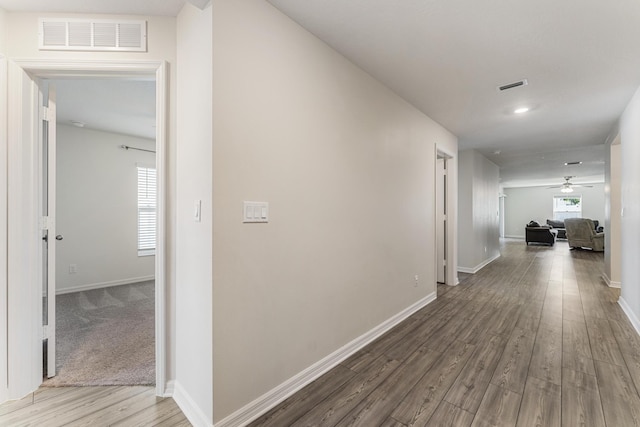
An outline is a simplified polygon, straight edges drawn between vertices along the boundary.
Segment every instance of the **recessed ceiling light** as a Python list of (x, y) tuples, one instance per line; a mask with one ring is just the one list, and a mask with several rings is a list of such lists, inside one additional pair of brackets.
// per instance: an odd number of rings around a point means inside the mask
[(525, 113), (529, 111), (529, 108), (527, 107), (522, 107), (514, 110), (514, 113), (517, 114), (521, 114)]
[(85, 125), (85, 123), (80, 121), (75, 120), (71, 120), (70, 123), (74, 126), (81, 128), (83, 128)]

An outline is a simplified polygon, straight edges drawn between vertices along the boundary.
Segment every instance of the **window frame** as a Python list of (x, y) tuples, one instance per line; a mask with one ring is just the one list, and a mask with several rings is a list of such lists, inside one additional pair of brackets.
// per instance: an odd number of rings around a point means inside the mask
[[(563, 221), (568, 218), (582, 218), (583, 205), (582, 194), (564, 194), (562, 195), (554, 195), (552, 201), (553, 220), (558, 221)], [(561, 210), (557, 209), (556, 199), (579, 199), (579, 211), (567, 210)], [(563, 214), (560, 218), (557, 215), (558, 213)], [(578, 214), (575, 216), (570, 214), (574, 213)]]
[[(153, 256), (155, 255), (157, 239), (157, 171), (155, 165), (136, 163), (136, 185), (137, 217), (136, 221), (137, 231), (137, 249), (138, 257)], [(152, 247), (148, 244), (152, 242)]]

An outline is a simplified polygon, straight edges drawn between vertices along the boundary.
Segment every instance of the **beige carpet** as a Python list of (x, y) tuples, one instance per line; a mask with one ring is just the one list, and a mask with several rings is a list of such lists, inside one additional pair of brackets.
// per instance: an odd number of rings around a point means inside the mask
[(149, 385), (155, 384), (154, 295), (154, 281), (60, 295), (56, 298), (56, 332), (57, 336), (56, 367), (56, 376), (44, 382), (43, 386)]

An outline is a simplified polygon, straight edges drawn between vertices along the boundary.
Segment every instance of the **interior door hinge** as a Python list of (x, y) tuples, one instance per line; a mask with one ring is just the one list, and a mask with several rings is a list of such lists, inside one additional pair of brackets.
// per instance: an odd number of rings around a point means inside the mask
[(41, 230), (49, 230), (52, 228), (53, 224), (53, 218), (51, 217), (41, 217), (40, 222), (40, 226)]
[(42, 108), (42, 115), (41, 119), (44, 121), (49, 121), (52, 119), (51, 115), (51, 111), (48, 107), (44, 106)]
[(49, 329), (48, 325), (43, 325), (43, 339), (49, 339), (49, 333), (50, 327)]

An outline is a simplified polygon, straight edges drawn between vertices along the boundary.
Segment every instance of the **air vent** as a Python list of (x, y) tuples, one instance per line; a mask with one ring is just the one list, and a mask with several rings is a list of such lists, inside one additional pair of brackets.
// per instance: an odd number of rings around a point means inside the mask
[(118, 20), (88, 20), (40, 18), (39, 23), (39, 50), (72, 50), (95, 51), (130, 51), (147, 52), (147, 42), (146, 21)]
[(501, 86), (497, 87), (499, 91), (503, 91), (511, 89), (522, 86), (528, 85), (528, 81), (525, 79), (522, 80)]

